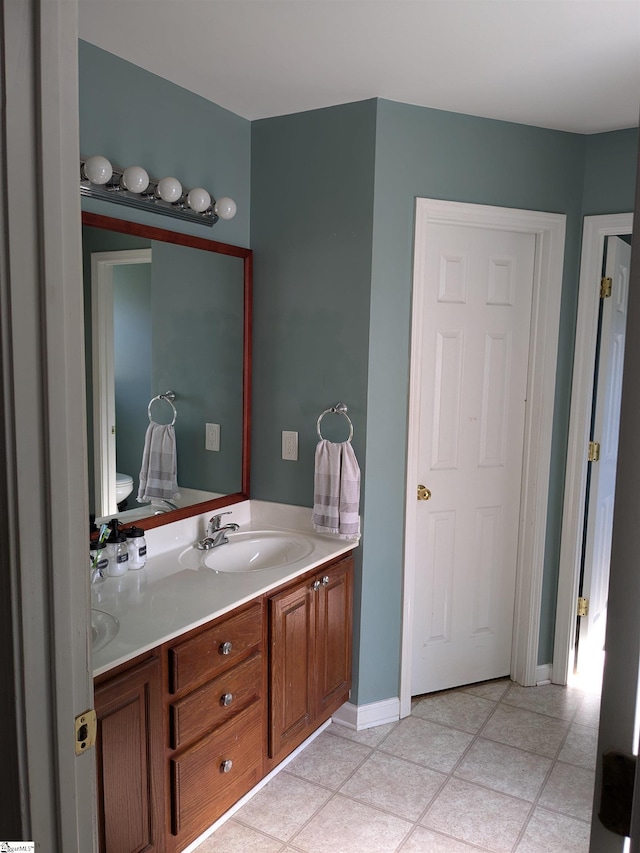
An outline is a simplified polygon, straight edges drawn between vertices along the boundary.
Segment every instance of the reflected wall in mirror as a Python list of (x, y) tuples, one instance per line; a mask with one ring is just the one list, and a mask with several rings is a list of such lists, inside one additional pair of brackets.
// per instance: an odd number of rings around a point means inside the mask
[[(89, 443), (89, 509), (100, 519), (117, 515), (122, 522), (152, 527), (247, 498), (249, 493), (252, 250), (197, 237), (84, 212), (83, 217), (83, 251), (87, 369), (87, 412)], [(175, 394), (178, 499), (138, 504), (138, 482), (151, 399), (170, 390)], [(174, 416), (170, 402), (161, 399), (151, 405), (151, 418), (157, 423), (170, 423)], [(206, 424), (218, 425), (219, 450), (205, 449)]]

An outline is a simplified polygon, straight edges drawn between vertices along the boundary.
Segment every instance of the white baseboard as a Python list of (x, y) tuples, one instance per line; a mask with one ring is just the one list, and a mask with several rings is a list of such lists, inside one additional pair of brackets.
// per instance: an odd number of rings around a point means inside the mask
[(536, 686), (539, 686), (551, 683), (552, 673), (552, 663), (542, 665), (538, 665), (536, 671)]
[(392, 722), (400, 720), (400, 702), (399, 697), (384, 700), (359, 706), (349, 703), (344, 703), (332, 717), (333, 722), (355, 731), (359, 731)]

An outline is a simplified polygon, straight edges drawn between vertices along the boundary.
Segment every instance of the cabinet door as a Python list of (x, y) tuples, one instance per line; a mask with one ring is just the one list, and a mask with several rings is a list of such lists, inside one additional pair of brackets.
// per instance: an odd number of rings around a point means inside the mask
[(316, 658), (314, 671), (316, 679), (316, 713), (324, 720), (348, 699), (351, 683), (352, 631), (352, 558), (347, 558), (320, 575), (321, 584), (317, 593)]
[(160, 664), (157, 659), (151, 659), (101, 684), (95, 691), (95, 708), (98, 720), (97, 760), (98, 780), (100, 849), (104, 853), (165, 853), (165, 840), (163, 824), (164, 790)]
[(170, 770), (172, 789), (172, 831), (176, 837), (177, 849), (181, 850), (211, 825), (242, 796), (260, 781), (262, 775), (263, 711), (261, 702), (255, 702), (242, 712), (170, 760)]
[(313, 580), (308, 580), (291, 589), (270, 598), (271, 702), (269, 752), (271, 758), (278, 757), (281, 752), (285, 754), (303, 740), (314, 716), (313, 650), (315, 630), (315, 606), (316, 594), (312, 588)]

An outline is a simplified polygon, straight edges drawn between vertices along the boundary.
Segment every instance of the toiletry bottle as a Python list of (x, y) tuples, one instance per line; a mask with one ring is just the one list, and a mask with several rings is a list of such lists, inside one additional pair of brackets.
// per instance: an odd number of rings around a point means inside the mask
[(90, 552), (90, 561), (91, 583), (101, 583), (106, 579), (108, 566), (108, 561), (106, 547), (106, 542), (99, 542), (94, 539), (89, 542)]
[(117, 577), (125, 574), (128, 570), (129, 555), (126, 538), (125, 534), (118, 530), (118, 522), (116, 518), (110, 522), (111, 532), (107, 540), (108, 575)]
[(125, 531), (127, 540), (129, 555), (129, 570), (137, 570), (143, 568), (146, 563), (147, 557), (147, 547), (143, 529), (133, 526)]

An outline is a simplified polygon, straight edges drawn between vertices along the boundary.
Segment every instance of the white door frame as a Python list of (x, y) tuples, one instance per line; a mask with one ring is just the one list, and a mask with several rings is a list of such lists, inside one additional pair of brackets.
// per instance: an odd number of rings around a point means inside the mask
[(114, 370), (114, 321), (113, 266), (151, 263), (153, 251), (149, 248), (91, 253), (92, 354), (93, 400), (93, 442), (95, 513), (97, 517), (117, 514), (116, 487), (115, 381)]
[(2, 750), (7, 780), (17, 778), (22, 839), (36, 841), (36, 849), (80, 853), (97, 850), (95, 749), (76, 756), (74, 718), (93, 706), (93, 685), (89, 631), (89, 573), (87, 569), (86, 523), (88, 518), (79, 170), (78, 65), (77, 3), (73, 0), (1, 0), (0, 81), (4, 110), (0, 151), (2, 200), (0, 207), (0, 327), (3, 404), (0, 430), (3, 440), (3, 530), (9, 531), (5, 542), (3, 572), (11, 593), (2, 602), (3, 626), (10, 626), (3, 683), (16, 709), (16, 726), (4, 718), (0, 747), (11, 739), (11, 749)]
[[(515, 681), (526, 686), (537, 682), (537, 660), (545, 545), (553, 415), (565, 233), (566, 215), (419, 198), (416, 202), (415, 234), (432, 224), (488, 228), (534, 234), (536, 238), (534, 275), (524, 445), (511, 676)], [(400, 699), (400, 711), (402, 718), (410, 713), (413, 618), (413, 593), (415, 577), (415, 556), (412, 551), (416, 529), (416, 489), (418, 481), (419, 405), (422, 337), (421, 332), (423, 293), (417, 285), (423, 274), (425, 258), (421, 243), (415, 239), (411, 347), (411, 364), (406, 485), (405, 544)]]
[(587, 467), (586, 449), (589, 440), (599, 304), (599, 289), (606, 237), (632, 233), (633, 213), (584, 217), (579, 287), (570, 417), (559, 569), (552, 676), (553, 683), (566, 684), (575, 643), (576, 615), (582, 543)]

